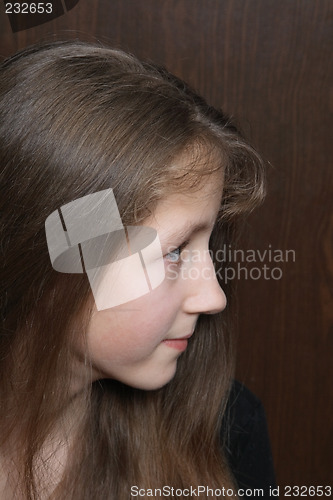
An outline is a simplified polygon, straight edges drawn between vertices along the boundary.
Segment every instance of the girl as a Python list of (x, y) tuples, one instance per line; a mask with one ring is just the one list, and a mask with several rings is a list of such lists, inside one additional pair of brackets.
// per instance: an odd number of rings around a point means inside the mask
[[(214, 253), (229, 237), (235, 216), (250, 210), (263, 198), (262, 161), (223, 114), (210, 106), (181, 81), (162, 68), (142, 62), (124, 52), (78, 42), (63, 42), (32, 47), (3, 62), (0, 72), (1, 238), (2, 287), (1, 292), (1, 499), (129, 499), (140, 493), (140, 497), (157, 497), (163, 486), (178, 488), (178, 496), (187, 497), (188, 488), (203, 485), (213, 489), (237, 490), (220, 439), (221, 424), (228, 398), (233, 371), (232, 345), (223, 313), (227, 301), (214, 272)], [(133, 299), (108, 307), (98, 308), (86, 273), (60, 272), (52, 268), (52, 246), (45, 236), (45, 222), (51, 214), (63, 214), (63, 233), (67, 232), (63, 208), (75, 201), (110, 189), (124, 228), (131, 226), (152, 228), (157, 234), (163, 257), (164, 279), (159, 285)], [(131, 279), (120, 284), (126, 292)]]

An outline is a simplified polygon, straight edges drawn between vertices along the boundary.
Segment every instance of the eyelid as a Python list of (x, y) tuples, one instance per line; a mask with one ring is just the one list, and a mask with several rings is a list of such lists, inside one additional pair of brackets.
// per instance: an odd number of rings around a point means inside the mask
[(168, 255), (170, 253), (174, 252), (176, 250), (180, 249), (180, 251), (184, 249), (189, 243), (191, 241), (187, 240), (180, 244), (181, 245), (176, 246), (167, 252), (166, 255)]
[(180, 259), (182, 251), (183, 251), (185, 247), (189, 244), (189, 240), (187, 240), (180, 244), (179, 246), (175, 247), (164, 255), (165, 258), (170, 254), (176, 251), (177, 250), (179, 250), (179, 259)]

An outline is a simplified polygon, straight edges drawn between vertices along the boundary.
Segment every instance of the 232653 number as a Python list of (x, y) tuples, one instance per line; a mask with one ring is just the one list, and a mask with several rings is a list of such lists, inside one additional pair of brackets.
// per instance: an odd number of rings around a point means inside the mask
[(52, 13), (52, 8), (53, 6), (51, 2), (46, 3), (42, 2), (34, 3), (22, 3), (14, 2), (16, 3), (7, 2), (5, 5), (5, 9), (6, 14), (33, 14), (37, 13), (41, 14), (45, 13), (48, 14)]
[(327, 497), (331, 496), (332, 492), (331, 486), (285, 486), (284, 491), (284, 496), (289, 497), (295, 497), (299, 496), (304, 497), (323, 497), (321, 496)]

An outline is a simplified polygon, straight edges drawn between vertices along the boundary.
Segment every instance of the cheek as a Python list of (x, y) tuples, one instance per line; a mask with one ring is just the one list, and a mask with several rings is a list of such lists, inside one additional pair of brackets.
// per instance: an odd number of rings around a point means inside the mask
[(93, 316), (88, 331), (88, 350), (91, 356), (106, 357), (111, 357), (116, 361), (124, 359), (133, 359), (154, 350), (167, 335), (174, 323), (179, 311), (179, 298), (176, 292), (170, 294), (169, 285), (165, 283), (145, 296), (126, 304), (108, 310), (96, 311)]

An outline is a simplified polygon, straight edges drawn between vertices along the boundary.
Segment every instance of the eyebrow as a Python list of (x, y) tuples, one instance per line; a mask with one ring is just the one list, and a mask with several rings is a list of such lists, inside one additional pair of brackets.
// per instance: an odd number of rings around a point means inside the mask
[(200, 223), (191, 222), (185, 223), (181, 228), (170, 230), (172, 231), (167, 231), (162, 235), (163, 241), (169, 242), (176, 239), (183, 240), (187, 239), (190, 236), (201, 231), (208, 230), (212, 230), (215, 224), (216, 220), (214, 220), (214, 223), (208, 221)]

